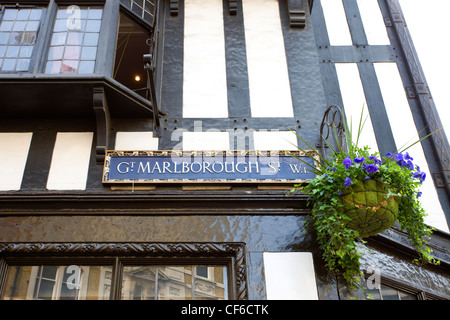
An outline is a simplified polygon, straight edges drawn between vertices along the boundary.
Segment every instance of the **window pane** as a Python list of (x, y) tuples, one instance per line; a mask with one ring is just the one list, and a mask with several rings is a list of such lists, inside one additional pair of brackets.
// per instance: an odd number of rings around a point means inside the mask
[(9, 35), (11, 34), (4, 32), (0, 32), (0, 44), (7, 44), (9, 39)]
[(16, 20), (28, 20), (30, 15), (31, 10), (29, 9), (20, 9), (19, 11), (18, 9)]
[(101, 20), (88, 20), (86, 24), (86, 31), (89, 32), (100, 32)]
[(65, 300), (69, 299), (74, 300), (109, 300), (111, 291), (112, 266), (80, 266), (73, 265), (69, 266), (15, 266), (9, 267), (4, 293), (1, 300), (23, 300), (42, 299)]
[(88, 46), (97, 46), (98, 42), (99, 34), (97, 33), (86, 33), (84, 37), (84, 40), (83, 45)]
[(59, 73), (61, 69), (62, 61), (49, 61), (48, 63), (47, 61), (45, 72), (47, 74), (54, 74)]
[(72, 60), (79, 59), (80, 55), (80, 47), (78, 46), (67, 46), (65, 50), (64, 57), (64, 59), (70, 59)]
[(14, 31), (24, 31), (27, 24), (27, 22), (25, 21), (16, 21), (12, 29)]
[(54, 33), (52, 37), (51, 45), (53, 46), (58, 45), (64, 45), (66, 42), (67, 37), (67, 33), (65, 32), (60, 32), (58, 33)]
[(399, 291), (399, 295), (401, 300), (417, 300), (417, 297), (415, 295), (406, 293), (401, 291)]
[(226, 286), (227, 286), (226, 268), (222, 266), (203, 266), (199, 267), (191, 266), (128, 266), (123, 268), (122, 294), (121, 298), (124, 300), (154, 300), (156, 295), (156, 300), (220, 300), (228, 298)]
[(64, 50), (64, 46), (57, 46), (55, 47), (51, 47), (49, 51), (48, 59), (51, 60), (58, 60), (62, 59)]
[(39, 27), (39, 21), (29, 21), (27, 25), (25, 30), (28, 31), (37, 31)]
[(80, 45), (82, 44), (83, 34), (84, 33), (78, 32), (69, 32), (67, 36), (67, 44), (70, 45)]
[(41, 18), (42, 13), (42, 9), (33, 9), (32, 11), (31, 9), (30, 20), (40, 20)]
[(131, 266), (129, 267), (124, 267), (123, 271), (122, 290), (122, 300), (155, 300), (155, 291), (157, 266)]
[(6, 53), (6, 57), (18, 57), (20, 46), (9, 46)]
[(16, 69), (18, 71), (27, 71), (29, 69), (30, 59), (18, 59)]
[(78, 72), (81, 74), (90, 74), (94, 72), (95, 62), (96, 61), (80, 61)]
[[(19, 57), (24, 58), (31, 58), (33, 51), (33, 47), (37, 39), (41, 16), (42, 16), (42, 9), (5, 9), (0, 26), (0, 43), (7, 46), (3, 49), (7, 58), (15, 58)], [(16, 71), (28, 71), (30, 66), (31, 59), (9, 59), (0, 67), (0, 71), (5, 71), (9, 72)]]
[(78, 65), (78, 63), (80, 62), (76, 61), (65, 60), (62, 62), (61, 73), (77, 73)]
[(17, 59), (5, 59), (3, 64), (2, 69), (4, 71), (11, 71), (15, 70), (15, 67)]
[(16, 18), (17, 10), (13, 9), (6, 9), (3, 16), (3, 20), (15, 20)]
[(0, 31), (11, 31), (13, 27), (14, 22), (6, 21), (4, 19), (0, 25)]
[(81, 58), (83, 60), (95, 60), (97, 51), (97, 48), (95, 47), (84, 47), (82, 51)]
[[(51, 43), (48, 54), (48, 61), (61, 61), (61, 67), (54, 63), (47, 63), (46, 73), (77, 73), (90, 74), (94, 73), (96, 54), (102, 15), (103, 9), (87, 7), (79, 10), (70, 10), (61, 7), (58, 11)], [(68, 24), (70, 29), (66, 29)], [(88, 62), (83, 60), (93, 60)]]
[(399, 300), (399, 298), (398, 291), (392, 288), (381, 285), (381, 292), (383, 300)]

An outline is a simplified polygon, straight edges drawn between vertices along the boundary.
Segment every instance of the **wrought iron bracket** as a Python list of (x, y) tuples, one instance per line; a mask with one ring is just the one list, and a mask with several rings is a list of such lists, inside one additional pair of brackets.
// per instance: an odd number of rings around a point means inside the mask
[(325, 112), (323, 118), (320, 128), (321, 141), (320, 145), (322, 156), (325, 156), (325, 150), (330, 144), (334, 150), (341, 148), (345, 150), (347, 148), (345, 136), (345, 130), (344, 119), (345, 115), (340, 107), (336, 105), (331, 105)]

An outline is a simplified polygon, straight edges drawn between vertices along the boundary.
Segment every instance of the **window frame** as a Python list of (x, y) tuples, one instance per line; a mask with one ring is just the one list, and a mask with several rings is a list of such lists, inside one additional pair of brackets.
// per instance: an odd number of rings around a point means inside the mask
[(60, 266), (76, 265), (81, 266), (112, 266), (112, 279), (110, 300), (120, 300), (124, 266), (160, 265), (189, 266), (205, 265), (212, 266), (223, 266), (227, 268), (227, 282), (228, 300), (242, 300), (248, 298), (245, 255), (245, 243), (158, 243), (140, 242), (138, 243), (0, 243), (0, 298), (4, 293), (6, 286), (7, 274), (10, 267), (21, 266), (53, 265)]
[(46, 18), (49, 11), (49, 2), (44, 2), (38, 1), (35, 3), (30, 3), (26, 1), (11, 3), (3, 3), (0, 7), (0, 24), (3, 20), (5, 9), (42, 9), (38, 28), (36, 32), (36, 39), (35, 41), (27, 70), (0, 71), (0, 75), (28, 74), (34, 73), (36, 64), (39, 64), (39, 60), (42, 56), (41, 47), (41, 43), (45, 41), (46, 33)]
[[(392, 278), (380, 275), (380, 285), (399, 291), (403, 292), (410, 295), (414, 295), (417, 300), (445, 300), (445, 298), (435, 294), (430, 293), (414, 287), (412, 285), (401, 282)], [(364, 277), (367, 283), (368, 278), (373, 275), (366, 270), (364, 271)]]

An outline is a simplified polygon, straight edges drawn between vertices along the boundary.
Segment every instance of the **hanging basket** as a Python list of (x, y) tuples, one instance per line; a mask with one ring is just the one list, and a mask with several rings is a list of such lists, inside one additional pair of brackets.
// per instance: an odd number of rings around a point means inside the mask
[(352, 219), (347, 223), (347, 227), (359, 232), (359, 236), (363, 238), (377, 234), (389, 228), (395, 223), (398, 211), (398, 200), (394, 196), (387, 198), (387, 191), (384, 183), (374, 179), (359, 181), (344, 190), (341, 195), (342, 213)]

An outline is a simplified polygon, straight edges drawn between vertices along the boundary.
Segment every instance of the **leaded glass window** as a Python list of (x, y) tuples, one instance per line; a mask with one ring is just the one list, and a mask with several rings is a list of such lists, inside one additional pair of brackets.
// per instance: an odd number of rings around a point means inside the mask
[(3, 14), (0, 14), (0, 72), (25, 72), (29, 71), (34, 49), (38, 35), (42, 16), (43, 18), (43, 8), (4, 8)]
[(94, 73), (98, 44), (103, 12), (102, 8), (94, 7), (85, 7), (71, 6), (59, 8), (57, 14), (53, 30), (45, 69), (45, 73), (50, 74), (70, 73), (75, 74), (90, 74)]

